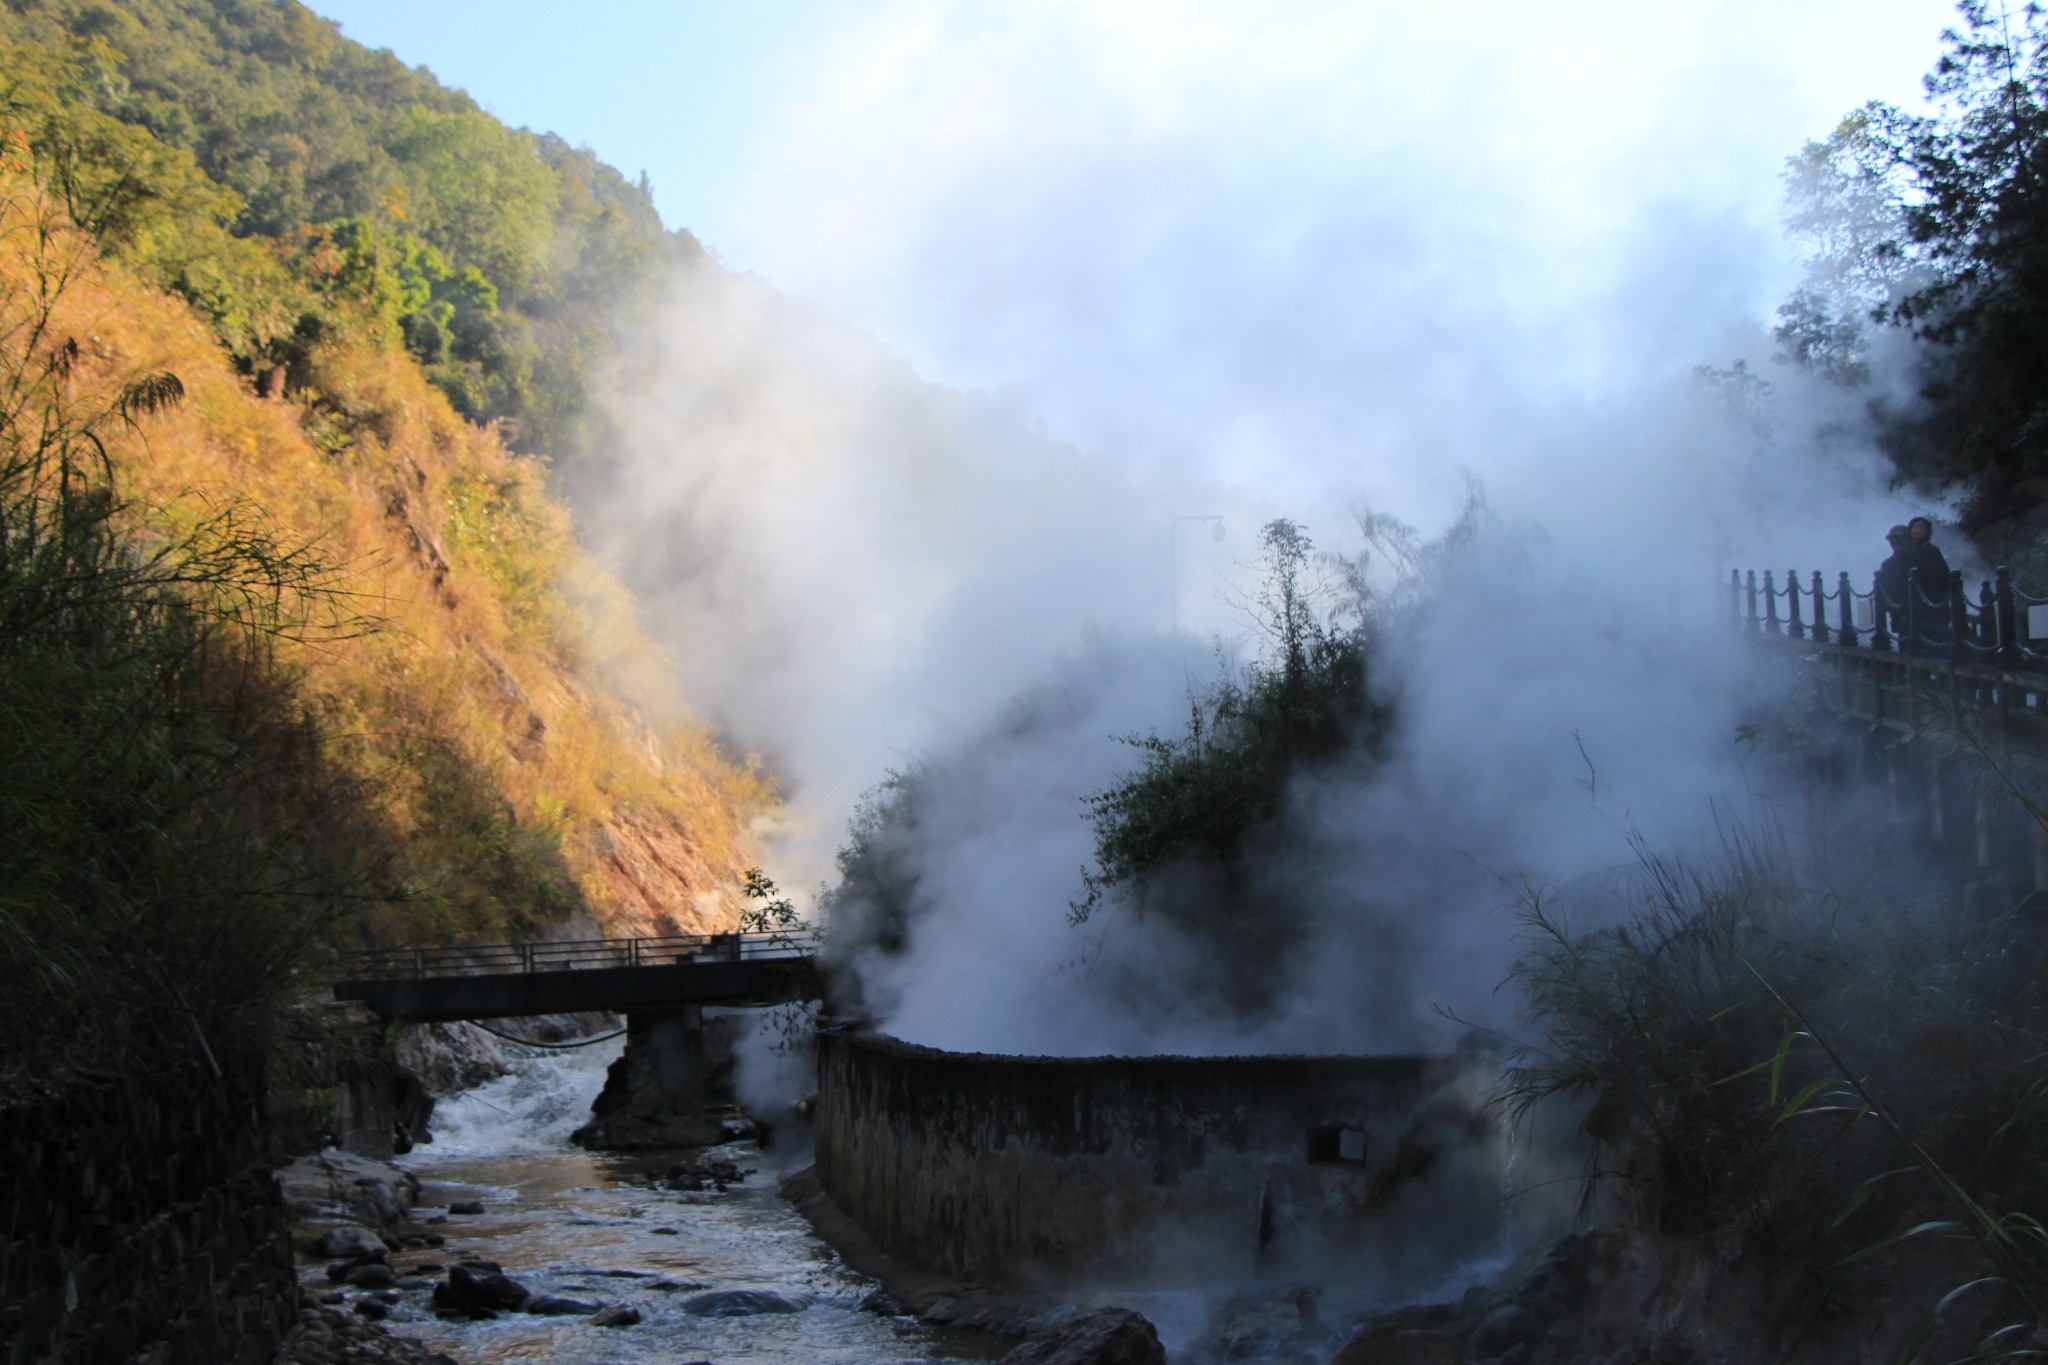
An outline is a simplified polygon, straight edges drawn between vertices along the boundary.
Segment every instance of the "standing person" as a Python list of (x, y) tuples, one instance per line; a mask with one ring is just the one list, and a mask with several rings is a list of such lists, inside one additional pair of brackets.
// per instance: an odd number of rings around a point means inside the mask
[(1878, 616), (1894, 636), (1903, 639), (1906, 632), (1908, 572), (1914, 565), (1914, 549), (1909, 527), (1895, 524), (1887, 533), (1886, 538), (1890, 552), (1877, 571), (1875, 587), (1877, 598), (1875, 605)]
[(1932, 523), (1927, 517), (1915, 517), (1906, 525), (1912, 541), (1913, 567), (1919, 569), (1921, 585), (1928, 594), (1946, 601), (1950, 582), (1950, 569), (1942, 553), (1932, 542)]
[[(1917, 570), (1922, 602), (1921, 619), (1925, 627), (1923, 633), (1940, 642), (1947, 642), (1950, 633), (1949, 602), (1951, 587), (1951, 570), (1943, 554), (1932, 542), (1933, 527), (1930, 518), (1914, 517), (1907, 524), (1911, 540), (1911, 568)], [(1929, 599), (1940, 605), (1929, 609)]]

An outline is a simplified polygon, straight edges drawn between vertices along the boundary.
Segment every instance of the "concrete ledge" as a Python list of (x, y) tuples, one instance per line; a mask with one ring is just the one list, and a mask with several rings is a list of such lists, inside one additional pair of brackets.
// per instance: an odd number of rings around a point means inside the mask
[(946, 1053), (875, 1035), (821, 1034), (815, 1162), (819, 1182), (837, 1204), (891, 1255), (929, 1271), (992, 1284), (1059, 1283), (1114, 1276), (1128, 1284), (1182, 1284), (1290, 1273), (1341, 1254), (1365, 1268), (1383, 1257), (1420, 1276), (1492, 1247), (1501, 1225), (1498, 1149), (1480, 1091), (1492, 1072), (1475, 1058), (1413, 1057), (1028, 1058)]

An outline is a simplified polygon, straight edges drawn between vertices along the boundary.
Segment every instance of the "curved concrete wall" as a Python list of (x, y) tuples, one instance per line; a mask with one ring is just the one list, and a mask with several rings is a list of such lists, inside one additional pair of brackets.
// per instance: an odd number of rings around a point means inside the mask
[(946, 1053), (876, 1035), (821, 1034), (815, 1166), (824, 1189), (887, 1250), (915, 1265), (985, 1282), (1104, 1279), (1165, 1284), (1299, 1270), (1345, 1255), (1365, 1273), (1386, 1272), (1421, 1281), (1499, 1243), (1501, 1211), (1497, 1145), (1473, 1084), (1477, 1070), (1443, 1057), (1028, 1058)]

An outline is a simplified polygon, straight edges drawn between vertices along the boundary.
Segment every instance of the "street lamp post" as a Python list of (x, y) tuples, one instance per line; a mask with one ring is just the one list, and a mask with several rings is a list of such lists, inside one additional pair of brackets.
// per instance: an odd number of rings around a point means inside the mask
[(1212, 524), (1212, 539), (1219, 543), (1225, 538), (1224, 519), (1219, 515), (1187, 515), (1175, 518), (1170, 528), (1171, 583), (1171, 616), (1173, 633), (1178, 633), (1178, 529), (1182, 523), (1205, 522)]

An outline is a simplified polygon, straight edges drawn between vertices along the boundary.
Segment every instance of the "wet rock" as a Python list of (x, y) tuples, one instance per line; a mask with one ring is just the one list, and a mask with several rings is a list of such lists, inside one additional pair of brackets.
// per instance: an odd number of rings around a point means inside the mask
[(416, 1341), (389, 1333), (370, 1317), (322, 1310), (306, 1310), (278, 1351), (274, 1365), (335, 1365), (340, 1361), (364, 1362), (368, 1365), (457, 1365), (450, 1356), (430, 1350)]
[(1002, 1358), (1002, 1365), (1166, 1365), (1167, 1358), (1153, 1325), (1141, 1315), (1126, 1309), (1107, 1307), (1080, 1313), (1031, 1337)]
[(553, 1316), (586, 1315), (598, 1310), (597, 1304), (558, 1295), (539, 1294), (528, 1298), (520, 1310), (528, 1314)]
[(861, 1310), (884, 1316), (902, 1316), (905, 1311), (901, 1303), (885, 1290), (877, 1289), (864, 1296), (858, 1306)]
[(331, 1228), (320, 1235), (313, 1248), (315, 1254), (328, 1259), (360, 1258), (385, 1253), (389, 1248), (377, 1234), (362, 1226), (346, 1225)]
[(351, 1268), (345, 1282), (357, 1288), (388, 1288), (396, 1282), (396, 1274), (389, 1265), (380, 1261), (368, 1261)]
[(330, 1264), (325, 1271), (325, 1277), (330, 1281), (338, 1283), (350, 1283), (352, 1276), (366, 1265), (375, 1264), (384, 1264), (384, 1257), (382, 1253), (374, 1255), (339, 1261)]
[(681, 1304), (684, 1311), (696, 1316), (713, 1317), (732, 1317), (771, 1313), (794, 1313), (802, 1311), (802, 1305), (771, 1291), (755, 1290), (727, 1290), (698, 1295)]
[(682, 1281), (664, 1279), (657, 1280), (647, 1288), (663, 1292), (699, 1291), (708, 1288), (707, 1282), (686, 1280)]
[(468, 1313), (518, 1310), (530, 1296), (524, 1286), (504, 1275), (500, 1266), (492, 1261), (460, 1262), (449, 1270), (447, 1281), (434, 1289), (434, 1305)]
[(421, 1025), (404, 1030), (395, 1048), (397, 1062), (417, 1075), (430, 1090), (444, 1093), (469, 1089), (507, 1073), (508, 1067), (497, 1040), (472, 1024), (459, 1022)]
[(1485, 1316), (1473, 1330), (1466, 1344), (1465, 1355), (1468, 1360), (1483, 1362), (1500, 1360), (1516, 1348), (1532, 1345), (1542, 1334), (1542, 1324), (1528, 1309), (1516, 1304), (1509, 1304), (1496, 1309)]
[(652, 1182), (672, 1191), (697, 1192), (711, 1187), (723, 1192), (730, 1185), (743, 1183), (747, 1177), (758, 1172), (753, 1168), (742, 1168), (730, 1160), (710, 1159), (672, 1166), (665, 1176)]
[(447, 1207), (447, 1212), (452, 1215), (482, 1215), (485, 1211), (485, 1207), (482, 1201), (473, 1200), (450, 1203)]
[(382, 1320), (388, 1316), (388, 1306), (373, 1298), (358, 1299), (352, 1309), (357, 1314), (375, 1321)]
[(429, 1290), (434, 1287), (433, 1281), (422, 1276), (412, 1275), (397, 1278), (394, 1285), (396, 1289), (404, 1291), (412, 1291)]
[(679, 1229), (667, 1226), (663, 1226), (650, 1229), (650, 1235), (671, 1236), (680, 1235)]
[(388, 1164), (330, 1148), (316, 1155), (300, 1158), (275, 1173), (289, 1213), (308, 1226), (314, 1241), (341, 1225), (354, 1224), (374, 1230), (393, 1232), (418, 1199), (419, 1185), (415, 1176)]
[(1329, 1365), (1462, 1365), (1465, 1355), (1463, 1339), (1455, 1331), (1414, 1329), (1390, 1325), (1373, 1329), (1355, 1338), (1332, 1358)]
[(642, 1316), (638, 1310), (627, 1304), (615, 1304), (598, 1311), (585, 1320), (587, 1325), (602, 1327), (627, 1327), (636, 1325), (642, 1321)]

